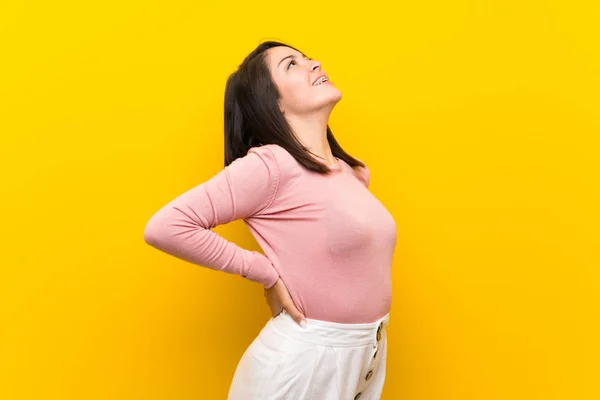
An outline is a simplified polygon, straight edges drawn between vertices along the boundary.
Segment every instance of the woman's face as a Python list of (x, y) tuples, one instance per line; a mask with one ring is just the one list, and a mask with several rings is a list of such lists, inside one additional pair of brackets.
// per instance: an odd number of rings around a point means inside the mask
[(320, 77), (327, 74), (320, 67), (320, 63), (305, 56), (300, 52), (285, 46), (272, 47), (267, 52), (267, 62), (273, 79), (281, 95), (280, 102), (280, 108), (285, 114), (302, 115), (309, 114), (315, 111), (328, 108), (329, 112), (341, 98), (342, 94), (329, 80), (314, 87), (313, 83)]

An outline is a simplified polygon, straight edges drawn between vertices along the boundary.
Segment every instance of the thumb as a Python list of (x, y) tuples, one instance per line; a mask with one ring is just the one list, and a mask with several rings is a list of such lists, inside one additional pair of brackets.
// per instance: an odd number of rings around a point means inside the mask
[(296, 305), (290, 304), (288, 302), (284, 308), (290, 315), (294, 320), (297, 323), (303, 328), (305, 329), (306, 327), (306, 321), (304, 315), (294, 306)]

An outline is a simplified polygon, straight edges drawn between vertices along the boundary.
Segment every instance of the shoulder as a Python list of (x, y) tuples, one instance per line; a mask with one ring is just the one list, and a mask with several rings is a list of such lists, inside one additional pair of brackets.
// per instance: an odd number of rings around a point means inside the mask
[[(370, 171), (368, 167), (365, 162), (365, 167), (358, 166), (353, 168), (355, 175), (361, 182), (364, 186), (368, 188), (370, 183)], [(364, 163), (364, 161), (360, 160), (358, 161), (360, 161)]]
[[(264, 145), (253, 147), (248, 151), (248, 155), (254, 154), (260, 157), (266, 165), (271, 167), (272, 171), (276, 169), (278, 180), (283, 181), (291, 180), (300, 175), (303, 169), (297, 160), (282, 146), (275, 144)], [(370, 171), (365, 162), (357, 158), (357, 159), (365, 164), (365, 168), (359, 166), (352, 168), (356, 177), (364, 186), (368, 188), (370, 183)]]
[(294, 169), (299, 165), (295, 158), (282, 146), (275, 144), (268, 144), (264, 145), (253, 147), (248, 151), (248, 154), (255, 154), (262, 158), (266, 163), (270, 163), (272, 166), (277, 168), (280, 178), (284, 180), (290, 178)]
[(277, 158), (271, 149), (266, 146), (253, 147), (248, 150), (246, 155), (237, 158), (227, 166), (225, 168), (226, 174), (230, 180), (234, 179), (239, 182), (242, 181), (257, 183), (258, 182), (269, 182), (269, 184), (276, 188), (281, 178), (280, 166)]
[(256, 146), (249, 149), (247, 153), (254, 153), (260, 155), (264, 155), (272, 158), (279, 163), (284, 162), (286, 158), (291, 157), (293, 158), (289, 152), (283, 147), (279, 145), (275, 144), (266, 144), (264, 145)]
[(257, 158), (263, 162), (268, 167), (272, 168), (279, 169), (279, 165), (278, 160), (270, 145), (263, 146), (259, 146), (253, 147), (248, 150), (247, 154), (244, 158), (250, 158), (255, 159)]
[(282, 178), (281, 169), (277, 158), (272, 150), (265, 146), (251, 147), (245, 155), (237, 158), (224, 168), (224, 175), (221, 182), (225, 182), (219, 190), (232, 195), (237, 200), (233, 200), (236, 215), (242, 215), (246, 218), (261, 214), (267, 210), (276, 199)]

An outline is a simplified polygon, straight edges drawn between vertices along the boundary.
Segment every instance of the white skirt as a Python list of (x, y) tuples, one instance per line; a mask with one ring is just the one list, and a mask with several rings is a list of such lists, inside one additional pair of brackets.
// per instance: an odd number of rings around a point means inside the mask
[(270, 319), (242, 356), (235, 371), (228, 394), (228, 400), (380, 400), (386, 372), (387, 337), (386, 328), (389, 321), (389, 314), (372, 323), (352, 324), (337, 323), (307, 318), (307, 329), (301, 328), (284, 309), (282, 313)]

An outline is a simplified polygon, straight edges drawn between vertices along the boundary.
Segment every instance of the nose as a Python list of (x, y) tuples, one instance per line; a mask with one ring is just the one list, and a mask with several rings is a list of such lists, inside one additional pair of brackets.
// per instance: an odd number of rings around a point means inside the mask
[(313, 60), (313, 63), (311, 67), (311, 71), (315, 71), (313, 70), (320, 68), (321, 64), (319, 61)]

